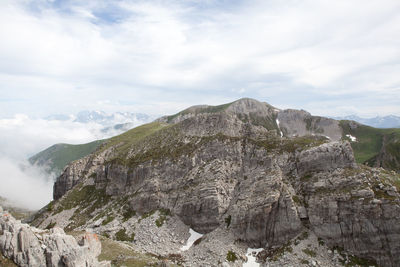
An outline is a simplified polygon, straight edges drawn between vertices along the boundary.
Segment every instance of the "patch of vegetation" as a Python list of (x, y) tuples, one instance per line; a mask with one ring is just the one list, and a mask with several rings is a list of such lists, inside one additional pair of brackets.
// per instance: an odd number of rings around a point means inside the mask
[(103, 145), (99, 151), (103, 151), (111, 147), (116, 146), (120, 154), (126, 155), (132, 145), (142, 140), (146, 137), (158, 131), (167, 125), (157, 122), (153, 122), (146, 124), (142, 125), (130, 130), (122, 134), (111, 138), (108, 142)]
[(292, 200), (296, 203), (300, 205), (302, 205), (302, 202), (299, 196), (295, 195), (293, 195), (292, 198)]
[[(354, 266), (378, 266), (375, 260), (363, 258), (353, 255), (347, 255), (345, 252), (344, 248), (336, 246), (332, 248), (335, 250), (340, 254), (343, 259), (344, 260), (340, 260), (340, 261), (343, 265), (347, 267)], [(348, 260), (348, 261), (346, 260), (347, 258)]]
[(305, 174), (307, 175), (303, 175), (300, 179), (300, 181), (304, 182), (309, 181), (311, 180), (312, 176), (312, 174)]
[(270, 135), (267, 139), (263, 140), (248, 140), (257, 145), (276, 152), (279, 153), (287, 152), (292, 153), (296, 151), (300, 151), (321, 145), (329, 141), (326, 137), (322, 136), (307, 136), (288, 138), (281, 138), (275, 135)]
[(231, 215), (230, 215), (225, 218), (226, 228), (230, 228), (229, 227), (231, 223)]
[(374, 192), (376, 198), (377, 197), (379, 199), (383, 199), (392, 200), (392, 201), (397, 199), (397, 197), (388, 195), (384, 190), (381, 190), (376, 188), (372, 188)]
[(164, 223), (166, 219), (166, 216), (161, 215), (158, 219), (155, 220), (155, 223), (157, 227), (161, 227)]
[(238, 259), (236, 253), (230, 250), (229, 250), (227, 254), (226, 259), (228, 262), (234, 262)]
[(160, 209), (159, 211), (159, 215), (158, 219), (156, 219), (155, 223), (157, 227), (161, 227), (167, 219), (167, 216), (171, 215), (170, 214), (170, 210), (168, 209)]
[(306, 248), (302, 250), (303, 252), (311, 257), (316, 257), (316, 253), (315, 251), (308, 248)]
[(395, 128), (393, 129), (387, 129), (375, 128), (359, 124), (355, 124), (352, 122), (343, 120), (345, 121), (340, 121), (340, 125), (343, 130), (343, 139), (351, 141), (346, 135), (350, 135), (356, 137), (357, 141), (355, 142), (350, 142), (353, 149), (356, 160), (359, 163), (363, 163), (372, 166), (376, 163), (376, 160), (381, 151), (385, 151), (389, 156), (385, 158), (380, 162), (382, 167), (400, 172), (400, 129)]
[(348, 261), (345, 265), (346, 267), (355, 266), (378, 266), (376, 261), (374, 260), (364, 258), (356, 257), (358, 256), (349, 255), (348, 260)]
[(134, 241), (135, 233), (133, 233), (130, 235), (129, 236), (126, 232), (126, 229), (124, 228), (122, 229), (117, 232), (116, 231), (115, 238), (116, 240), (121, 241), (133, 242)]
[(104, 226), (105, 225), (106, 225), (115, 219), (115, 216), (113, 214), (109, 214), (102, 222), (101, 224)]
[(321, 238), (318, 237), (318, 242), (320, 247), (321, 246), (325, 245), (325, 241)]
[(137, 267), (154, 266), (158, 266), (159, 259), (156, 257), (149, 254), (143, 254), (136, 251), (129, 247), (124, 244), (119, 243), (106, 237), (100, 236), (101, 246), (102, 244), (102, 250), (99, 256), (99, 261), (111, 261), (113, 267), (120, 267), (124, 266), (129, 267)]
[(300, 236), (299, 235), (297, 239), (302, 240), (304, 240), (308, 238), (309, 237), (309, 233), (306, 231), (302, 232), (302, 234)]
[(300, 263), (303, 264), (308, 265), (309, 263), (309, 261), (305, 259), (300, 259)]
[(71, 218), (72, 222), (66, 227), (65, 231), (70, 231), (82, 225), (88, 221), (94, 216), (93, 213), (96, 210), (100, 208), (104, 208), (112, 198), (106, 194), (105, 189), (96, 189), (94, 185), (83, 186), (82, 184), (76, 186), (70, 191), (59, 201), (57, 206), (56, 213), (60, 212), (64, 210), (68, 210), (73, 208), (78, 207)]
[(293, 252), (293, 248), (291, 247), (292, 243), (290, 241), (285, 244), (279, 247), (271, 248), (267, 250), (264, 250), (264, 252), (261, 260), (265, 262), (268, 258), (269, 259), (273, 261), (276, 261), (286, 253), (284, 252), (289, 252), (289, 253)]
[(58, 176), (61, 172), (65, 166), (71, 162), (81, 158), (95, 151), (99, 146), (105, 142), (105, 140), (99, 140), (85, 144), (76, 145), (66, 144), (57, 144), (50, 147), (29, 158), (29, 162), (32, 164), (39, 164), (37, 165), (49, 164), (49, 172), (54, 172)]
[(123, 222), (127, 221), (128, 220), (134, 216), (136, 215), (136, 211), (132, 209), (130, 208), (132, 207), (128, 207), (124, 212), (122, 215), (123, 215)]
[(52, 222), (48, 224), (45, 229), (49, 229), (47, 230), (54, 228), (54, 227), (56, 224), (56, 222)]
[(155, 210), (142, 214), (141, 219), (145, 219), (153, 215), (156, 211), (157, 210)]
[(47, 206), (46, 207), (46, 208), (48, 212), (52, 212), (54, 207), (54, 200), (50, 202), (49, 202)]

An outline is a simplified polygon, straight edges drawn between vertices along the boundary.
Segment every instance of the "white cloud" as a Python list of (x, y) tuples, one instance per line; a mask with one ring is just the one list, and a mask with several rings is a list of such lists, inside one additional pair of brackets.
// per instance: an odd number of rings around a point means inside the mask
[[(115, 110), (119, 108), (118, 103), (128, 100), (136, 103), (131, 109), (139, 107), (147, 108), (141, 112), (151, 113), (155, 107), (163, 113), (172, 113), (168, 108), (159, 107), (161, 103), (177, 107), (201, 103), (230, 101), (242, 96), (243, 92), (236, 88), (246, 88), (246, 95), (276, 104), (293, 105), (293, 101), (284, 102), (288, 91), (294, 94), (300, 91), (316, 104), (337, 95), (343, 99), (353, 92), (352, 103), (362, 105), (356, 94), (369, 94), (371, 102), (378, 95), (387, 94), (388, 88), (399, 95), (400, 45), (397, 36), (400, 29), (400, 3), (396, 0), (370, 1), (251, 1), (244, 3), (237, 2), (207, 1), (200, 3), (193, 1), (184, 2), (172, 1), (125, 1), (111, 2), (87, 1), (66, 1), (61, 3), (62, 7), (43, 1), (39, 4), (31, 1), (3, 1), (0, 5), (0, 89), (0, 101), (5, 102), (3, 114), (12, 114), (18, 111), (35, 113), (44, 111), (69, 110), (107, 100), (116, 105), (108, 105)], [(376, 108), (384, 114), (386, 102), (377, 103)], [(300, 107), (309, 106), (307, 102), (300, 101)], [(400, 107), (392, 111), (400, 115)]]
[(100, 130), (103, 126), (96, 124), (85, 124), (68, 121), (49, 121), (42, 119), (32, 119), (23, 114), (19, 114), (10, 119), (0, 119), (0, 155), (15, 159), (23, 159), (40, 151), (56, 143), (64, 143), (79, 144), (89, 142), (101, 138)]
[[(38, 166), (30, 166), (26, 159), (54, 144), (58, 143), (81, 144), (109, 137), (121, 133), (120, 131), (114, 130), (103, 132), (104, 125), (93, 123), (79, 123), (71, 120), (67, 121), (63, 121), (38, 119), (33, 119), (26, 115), (22, 114), (17, 114), (13, 118), (5, 119), (0, 119), (0, 196), (5, 197), (15, 204), (26, 208), (35, 209), (40, 208), (49, 202), (52, 198), (52, 192), (54, 177), (48, 174)], [(116, 116), (115, 121), (124, 122), (124, 116)], [(144, 122), (137, 120), (133, 122), (138, 125)]]
[(49, 203), (52, 198), (53, 178), (39, 169), (30, 165), (25, 161), (18, 162), (6, 158), (0, 157), (0, 196), (4, 197), (14, 205), (34, 210), (40, 209), (48, 203)]

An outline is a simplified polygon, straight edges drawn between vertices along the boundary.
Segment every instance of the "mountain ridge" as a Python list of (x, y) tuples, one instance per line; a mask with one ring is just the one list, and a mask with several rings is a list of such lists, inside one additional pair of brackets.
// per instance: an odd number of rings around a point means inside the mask
[[(138, 127), (107, 141), (93, 153), (69, 164), (54, 186), (54, 201), (40, 212), (33, 220), (34, 225), (44, 227), (53, 223), (68, 230), (79, 230), (90, 228), (99, 233), (118, 239), (122, 238), (148, 252), (163, 255), (179, 250), (179, 245), (172, 241), (174, 235), (181, 235), (172, 229), (154, 244), (145, 228), (160, 229), (182, 223), (205, 235), (200, 245), (179, 254), (192, 266), (205, 266), (238, 255), (233, 266), (241, 266), (243, 247), (262, 247), (266, 251), (291, 241), (306, 229), (310, 229), (330, 247), (338, 246), (349, 252), (361, 257), (376, 261), (383, 266), (395, 266), (400, 263), (396, 244), (400, 238), (400, 233), (397, 227), (400, 179), (397, 174), (383, 170), (357, 165), (350, 142), (342, 139), (344, 134), (339, 122), (332, 119), (312, 116), (304, 111), (282, 111), (250, 99), (242, 99), (232, 103), (212, 108), (203, 106)], [(235, 242), (222, 243), (217, 247), (213, 246), (214, 241), (222, 240), (221, 231), (232, 237)], [(206, 258), (198, 259), (195, 255), (209, 251)], [(342, 229), (344, 225), (354, 225), (350, 228)]]
[(392, 115), (382, 116), (378, 116), (371, 118), (366, 118), (360, 117), (356, 115), (347, 115), (349, 116), (345, 116), (339, 117), (340, 116), (333, 117), (331, 118), (338, 120), (348, 120), (355, 121), (359, 123), (377, 128), (400, 128), (400, 117), (398, 116)]

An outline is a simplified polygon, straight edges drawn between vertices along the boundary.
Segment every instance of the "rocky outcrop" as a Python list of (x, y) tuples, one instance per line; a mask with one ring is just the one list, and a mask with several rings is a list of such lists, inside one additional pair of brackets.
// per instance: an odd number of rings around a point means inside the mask
[(66, 235), (62, 229), (58, 228), (54, 228), (50, 230), (41, 230), (22, 223), (14, 218), (0, 207), (0, 252), (6, 257), (14, 261), (18, 266), (27, 267), (45, 266), (49, 267), (68, 266), (72, 267), (89, 266), (97, 267), (100, 266), (112, 266), (106, 262), (98, 263), (97, 258), (101, 251), (101, 244), (98, 238), (95, 234), (87, 233), (81, 237), (79, 244), (73, 236)]
[(76, 161), (72, 164), (68, 165), (61, 175), (61, 176), (58, 177), (56, 182), (53, 187), (53, 198), (56, 199), (60, 198), (63, 194), (69, 190), (78, 183), (81, 177), (84, 176), (84, 173), (87, 162), (88, 164), (89, 156), (84, 158)]
[(352, 150), (350, 143), (346, 142), (330, 142), (310, 149), (299, 152), (296, 156), (296, 166), (297, 174), (302, 177), (304, 175), (316, 172), (332, 171), (339, 168), (357, 168)]
[(398, 256), (400, 252), (400, 228), (397, 222), (400, 218), (400, 202), (397, 188), (392, 186), (388, 179), (383, 184), (381, 178), (387, 176), (379, 170), (363, 169), (350, 175), (344, 175), (343, 171), (335, 171), (325, 175), (318, 175), (308, 178), (311, 179), (302, 186), (307, 199), (309, 222), (312, 228), (319, 237), (324, 239), (331, 246), (335, 246), (351, 252), (361, 257), (374, 260), (381, 266), (400, 266), (400, 260)]
[(281, 111), (277, 114), (277, 119), (279, 120), (280, 128), (285, 136), (291, 137), (292, 136), (301, 136), (314, 134), (315, 135), (323, 135), (329, 137), (331, 140), (336, 141), (340, 140), (342, 137), (342, 130), (340, 127), (339, 122), (333, 119), (325, 118), (323, 117), (313, 116), (309, 113), (303, 110), (298, 110), (289, 109)]

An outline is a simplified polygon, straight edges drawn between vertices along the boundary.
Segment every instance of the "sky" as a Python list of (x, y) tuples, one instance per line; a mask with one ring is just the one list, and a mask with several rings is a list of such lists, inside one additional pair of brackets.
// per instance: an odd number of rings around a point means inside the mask
[(244, 97), (248, 97), (267, 102), (279, 108), (305, 109), (315, 115), (338, 116), (354, 114), (364, 117), (393, 114), (400, 116), (400, 0), (341, 0), (335, 1), (279, 0), (188, 0), (184, 1), (164, 0), (129, 1), (125, 0), (106, 1), (42, 0), (0, 0), (0, 118), (9, 118), (21, 114), (36, 118), (56, 113), (75, 113), (81, 110), (127, 111), (151, 114), (172, 114), (194, 104), (222, 104)]

